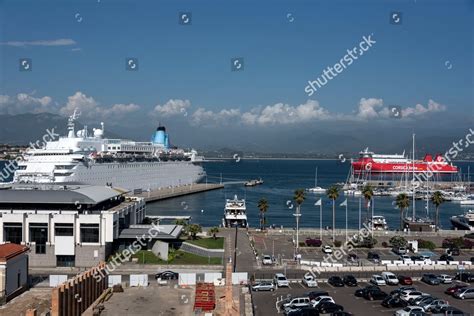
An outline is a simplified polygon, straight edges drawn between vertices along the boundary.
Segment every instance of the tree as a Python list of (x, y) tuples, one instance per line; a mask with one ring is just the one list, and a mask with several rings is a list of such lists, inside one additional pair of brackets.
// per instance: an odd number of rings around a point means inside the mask
[(261, 198), (258, 202), (258, 206), (260, 213), (260, 229), (263, 230), (265, 229), (265, 223), (266, 221), (265, 214), (267, 211), (269, 207), (268, 202), (266, 199), (267, 198)]
[(305, 198), (305, 193), (304, 189), (298, 189), (294, 191), (294, 196), (293, 198), (297, 205), (296, 216), (296, 247), (297, 251), (299, 247), (299, 219), (301, 212), (301, 204), (304, 202)]
[(370, 209), (370, 204), (369, 202), (371, 201), (374, 194), (372, 187), (369, 185), (367, 185), (363, 188), (362, 193), (365, 199), (367, 207), (367, 220), (369, 219)]
[(394, 236), (389, 240), (390, 244), (394, 247), (406, 247), (407, 243), (406, 239), (404, 237), (400, 236)]
[(332, 237), (333, 235), (333, 244), (335, 241), (335, 201), (339, 196), (339, 189), (337, 186), (333, 186), (329, 188), (326, 193), (328, 198), (332, 200), (333, 210), (333, 223), (332, 228), (333, 232)]
[(403, 216), (404, 210), (408, 208), (410, 205), (410, 201), (406, 193), (400, 193), (396, 198), (396, 205), (400, 210), (400, 230), (403, 230)]
[(213, 237), (213, 239), (216, 239), (216, 235), (219, 231), (219, 228), (217, 227), (211, 227), (213, 228), (209, 229), (208, 234), (211, 234)]
[(187, 231), (189, 235), (190, 235), (192, 240), (195, 240), (196, 238), (197, 233), (201, 233), (202, 232), (202, 228), (201, 225), (197, 224), (191, 224), (187, 226)]
[(436, 209), (435, 220), (435, 228), (437, 232), (439, 229), (439, 208), (441, 204), (445, 201), (441, 192), (439, 191), (435, 191), (437, 192), (434, 192), (431, 198), (432, 203), (434, 204)]

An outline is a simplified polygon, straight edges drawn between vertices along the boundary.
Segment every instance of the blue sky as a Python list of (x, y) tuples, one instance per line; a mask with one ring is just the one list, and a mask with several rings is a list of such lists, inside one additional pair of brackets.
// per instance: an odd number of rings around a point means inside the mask
[[(22, 1), (2, 0), (0, 6), (0, 94), (12, 97), (20, 93), (28, 94), (34, 101), (47, 95), (52, 101), (41, 108), (51, 107), (63, 114), (71, 107), (58, 111), (68, 103), (68, 98), (80, 92), (75, 105), (89, 102), (88, 106), (111, 108), (116, 104), (137, 105), (129, 115), (142, 120), (158, 105), (166, 105), (169, 99), (189, 101), (186, 120), (192, 120), (197, 109), (210, 113), (201, 120), (201, 124), (224, 109), (260, 114), (262, 107), (282, 103), (289, 114), (309, 99), (316, 101), (325, 110), (315, 114), (313, 119), (356, 115), (362, 98), (384, 100), (380, 108), (391, 105), (413, 108), (420, 104), (428, 109), (429, 99), (440, 106), (432, 112), (473, 113), (473, 39), (474, 1), (449, 0), (373, 1), (119, 1), (106, 0), (57, 1)], [(310, 98), (304, 90), (308, 80), (315, 80), (326, 67), (337, 62), (364, 37), (371, 34), (377, 44)], [(163, 115), (170, 124), (192, 125), (167, 107), (155, 112), (158, 116)], [(32, 58), (33, 72), (19, 72), (18, 58)], [(139, 61), (139, 71), (125, 71), (126, 57), (136, 57)], [(235, 57), (244, 57), (244, 71), (231, 71), (230, 60)], [(178, 12), (192, 12), (192, 25), (182, 25), (178, 23)], [(402, 12), (402, 25), (389, 24), (389, 16), (392, 11)], [(299, 123), (298, 119), (284, 120), (277, 119), (266, 125)], [(236, 118), (231, 114), (212, 117), (216, 121)], [(9, 100), (8, 106), (13, 108), (18, 100)], [(61, 39), (68, 45), (51, 44)], [(305, 114), (295, 113), (298, 118)]]

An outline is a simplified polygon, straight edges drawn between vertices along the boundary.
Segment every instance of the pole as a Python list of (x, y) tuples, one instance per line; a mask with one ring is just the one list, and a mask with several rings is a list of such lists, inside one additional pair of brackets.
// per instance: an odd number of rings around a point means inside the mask
[(272, 261), (274, 257), (274, 240), (272, 237)]
[(371, 226), (372, 226), (371, 231), (371, 236), (373, 240), (373, 231), (374, 223), (373, 219), (374, 213), (374, 198), (371, 199), (372, 203), (372, 212), (371, 216), (372, 214), (371, 223), (372, 223)]
[(233, 264), (234, 264), (233, 268), (233, 272), (236, 272), (236, 263), (237, 247), (237, 243), (238, 231), (238, 227), (236, 224), (235, 231), (235, 236), (234, 253), (234, 260)]
[(415, 194), (414, 177), (415, 171), (414, 167), (415, 161), (415, 134), (413, 134), (412, 137), (413, 137), (412, 142), (412, 151), (413, 149), (412, 158), (412, 189), (413, 199), (412, 197), (413, 203), (412, 218), (412, 222), (416, 221), (415, 220), (416, 213), (415, 202)]
[(333, 220), (332, 227), (333, 225), (332, 230), (332, 240), (334, 244), (335, 240), (335, 199), (333, 199)]
[(322, 202), (321, 200), (320, 207), (320, 239), (322, 242)]
[(346, 230), (345, 234), (346, 242), (348, 241), (348, 210), (347, 199), (346, 201), (346, 212), (345, 216), (346, 224)]
[(296, 225), (296, 254), (298, 253), (299, 249), (299, 222), (300, 210), (300, 206), (299, 204), (297, 208)]
[(359, 222), (358, 229), (360, 232), (361, 228), (361, 197), (359, 197)]

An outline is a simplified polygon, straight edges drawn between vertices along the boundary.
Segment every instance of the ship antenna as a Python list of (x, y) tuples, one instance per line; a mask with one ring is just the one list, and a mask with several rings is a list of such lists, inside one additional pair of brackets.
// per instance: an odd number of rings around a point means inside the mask
[(81, 113), (77, 110), (79, 109), (75, 108), (73, 113), (68, 119), (67, 130), (68, 128), (68, 138), (74, 138), (74, 126), (75, 128), (74, 122), (80, 115)]

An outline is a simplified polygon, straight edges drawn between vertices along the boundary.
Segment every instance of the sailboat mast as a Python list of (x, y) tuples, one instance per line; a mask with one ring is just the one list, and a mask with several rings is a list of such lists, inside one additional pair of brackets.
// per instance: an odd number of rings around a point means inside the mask
[(412, 139), (412, 151), (413, 149), (412, 156), (412, 186), (413, 202), (413, 206), (412, 221), (415, 221), (416, 210), (415, 205), (415, 176), (414, 178), (415, 171), (414, 166), (415, 168), (415, 135), (413, 132)]

